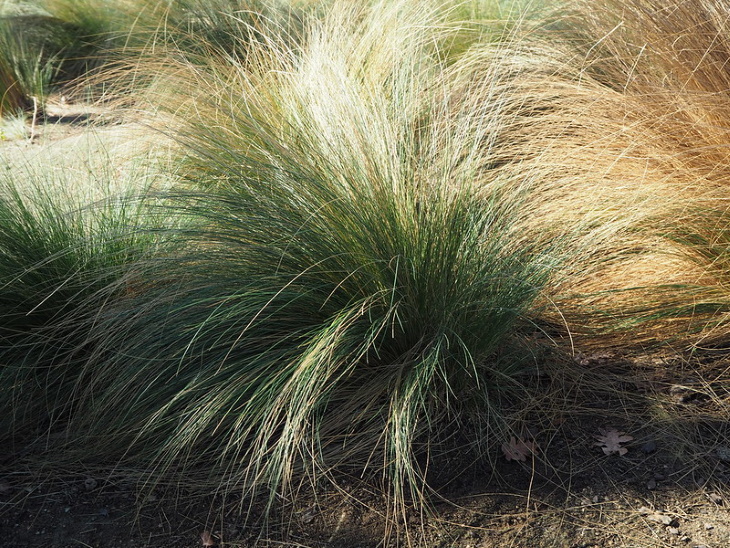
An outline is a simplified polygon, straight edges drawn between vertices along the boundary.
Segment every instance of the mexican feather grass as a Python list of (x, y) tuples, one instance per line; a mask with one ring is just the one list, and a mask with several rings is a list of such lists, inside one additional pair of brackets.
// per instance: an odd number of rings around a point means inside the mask
[(152, 485), (183, 476), (211, 491), (257, 493), (289, 495), (303, 479), (314, 484), (333, 470), (381, 472), (395, 504), (425, 498), (429, 460), (451, 449), (448, 439), (468, 440), (457, 451), (485, 457), (503, 440), (501, 406), (526, 397), (517, 376), (536, 367), (523, 353), (529, 333), (540, 329), (540, 311), (549, 306), (548, 294), (604, 232), (580, 219), (536, 218), (533, 209), (552, 193), (537, 167), (518, 176), (494, 168), (500, 134), (524, 108), (523, 98), (507, 93), (510, 70), (500, 69), (503, 50), (495, 46), (491, 79), (478, 98), (453, 92), (460, 71), (441, 60), (437, 46), (446, 28), (432, 10), (406, 2), (382, 2), (365, 8), (339, 3), (321, 20), (312, 20), (301, 46), (277, 38), (255, 37), (244, 63), (239, 57), (187, 60), (181, 55), (150, 65), (165, 92), (156, 104), (167, 106), (164, 129), (174, 135), (184, 156), (181, 169), (188, 183), (166, 198), (187, 227), (169, 235), (176, 249), (132, 266), (128, 285), (136, 289), (110, 306), (96, 326), (101, 342), (88, 357), (86, 388), (77, 394), (83, 408), (71, 425), (86, 455), (119, 456), (124, 467), (145, 463)]
[(8, 456), (13, 457), (16, 451), (28, 452), (29, 444), (45, 448), (48, 437), (57, 437), (65, 431), (75, 408), (75, 393), (87, 354), (93, 345), (90, 334), (106, 303), (127, 290), (121, 281), (128, 265), (154, 249), (156, 237), (152, 228), (162, 220), (148, 209), (149, 203), (141, 197), (164, 178), (149, 167), (126, 165), (129, 177), (121, 177), (118, 159), (107, 155), (106, 161), (114, 167), (102, 167), (103, 160), (96, 157), (95, 173), (73, 167), (67, 157), (60, 165), (49, 162), (31, 164), (29, 160), (4, 161), (0, 177), (0, 309), (0, 438), (9, 449)]
[[(41, 253), (7, 269), (7, 291), (30, 291), (16, 320), (50, 305), (46, 326), (63, 317), (60, 327), (42, 331), (65, 341), (68, 326), (75, 339), (58, 353), (67, 367), (57, 401), (73, 402), (73, 412), (64, 412), (63, 438), (46, 444), (56, 459), (144, 470), (148, 486), (181, 484), (210, 493), (265, 494), (272, 510), (277, 500), (289, 500), (303, 483), (316, 486), (339, 471), (382, 477), (395, 514), (409, 501), (423, 502), (429, 496), (429, 468), (444, 454), (488, 461), (510, 434), (505, 409), (527, 408), (537, 400), (524, 383), (539, 365), (532, 346), (537, 338), (570, 346), (574, 329), (586, 336), (659, 318), (671, 327), (698, 312), (716, 312), (703, 284), (725, 264), (709, 254), (725, 248), (713, 229), (722, 225), (722, 207), (712, 207), (721, 219), (705, 224), (699, 208), (721, 195), (720, 167), (701, 163), (701, 139), (688, 149), (678, 145), (705, 128), (695, 119), (670, 134), (672, 116), (698, 113), (678, 110), (682, 95), (635, 83), (658, 72), (632, 50), (633, 65), (587, 58), (601, 48), (582, 50), (584, 36), (558, 25), (545, 27), (565, 40), (549, 44), (530, 22), (530, 36), (518, 42), (519, 23), (508, 24), (511, 40), (475, 39), (434, 5), (404, 1), (334, 2), (324, 14), (297, 21), (295, 41), (286, 26), (278, 32), (241, 18), (225, 34), (242, 33), (236, 50), (228, 52), (219, 39), (187, 49), (185, 39), (165, 43), (164, 55), (141, 54), (128, 75), (117, 66), (119, 81), (152, 83), (131, 99), (137, 109), (147, 100), (155, 112), (146, 121), (174, 139), (180, 181), (175, 188), (142, 200), (144, 215), (111, 223), (112, 237), (97, 229), (74, 231), (87, 220), (74, 209), (48, 214), (25, 213), (25, 202), (10, 192), (5, 223), (9, 242), (28, 225), (43, 243), (55, 235), (38, 232), (64, 220), (60, 245), (44, 245)], [(42, 273), (48, 290), (40, 295), (21, 283), (25, 273), (56, 264), (70, 260), (61, 272)], [(4, 369), (22, 386), (47, 382), (22, 369)], [(657, 336), (657, 329), (632, 332), (641, 343)], [(646, 96), (675, 101), (650, 108)], [(65, 315), (66, 302), (80, 303), (73, 315)], [(611, 47), (612, 34), (604, 32), (600, 47)], [(708, 306), (696, 307), (697, 293)]]
[[(730, 54), (730, 30), (726, 4), (713, 0), (674, 1), (635, 0), (620, 2), (607, 0), (600, 2), (576, 2), (562, 8), (553, 36), (572, 46), (576, 62), (587, 75), (601, 83), (604, 89), (618, 93), (615, 112), (622, 113), (623, 140), (635, 144), (625, 149), (632, 155), (646, 160), (645, 179), (658, 195), (666, 196), (674, 204), (657, 210), (654, 220), (644, 225), (642, 232), (643, 246), (653, 247), (653, 257), (635, 277), (646, 290), (627, 297), (625, 315), (638, 318), (652, 316), (682, 323), (690, 335), (684, 343), (726, 346), (728, 321), (727, 278), (728, 235), (727, 191), (730, 173), (727, 169), (729, 133), (726, 121), (729, 113), (727, 58)], [(645, 311), (629, 303), (637, 297), (651, 304)], [(664, 339), (668, 330), (658, 330), (653, 337)]]

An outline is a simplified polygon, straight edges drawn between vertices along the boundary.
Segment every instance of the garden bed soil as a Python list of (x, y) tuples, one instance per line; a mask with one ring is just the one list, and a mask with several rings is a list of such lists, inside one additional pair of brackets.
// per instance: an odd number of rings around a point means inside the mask
[[(433, 477), (442, 499), (432, 498), (429, 514), (408, 510), (400, 528), (386, 529), (387, 502), (374, 483), (340, 477), (337, 489), (327, 482), (320, 491), (300, 496), (293, 503), (282, 502), (286, 517), (272, 518), (265, 527), (258, 519), (263, 506), (242, 507), (241, 501), (186, 497), (183, 481), (173, 496), (157, 490), (141, 504), (141, 492), (118, 471), (112, 476), (92, 471), (45, 481), (6, 462), (0, 476), (0, 537), (5, 547), (190, 548), (208, 545), (235, 547), (272, 546), (339, 548), (409, 545), (439, 548), (556, 547), (659, 547), (722, 548), (730, 546), (730, 441), (726, 435), (727, 419), (711, 420), (714, 401), (688, 371), (694, 370), (727, 383), (728, 359), (718, 358), (690, 369), (689, 362), (662, 361), (654, 395), (674, 408), (674, 417), (706, 417), (690, 429), (660, 422), (640, 423), (647, 414), (625, 402), (626, 395), (612, 389), (582, 402), (583, 409), (554, 427), (535, 432), (536, 452), (522, 462), (496, 454), (493, 465), (444, 460)], [(585, 373), (617, 371), (617, 378), (624, 375), (628, 363), (637, 371), (645, 364), (657, 366), (657, 357), (641, 357), (633, 361), (600, 356), (578, 359)], [(597, 438), (606, 427), (631, 434), (634, 439), (620, 443), (626, 454), (606, 454)], [(668, 382), (676, 373), (684, 376), (685, 385)], [(683, 439), (677, 432), (695, 432)]]

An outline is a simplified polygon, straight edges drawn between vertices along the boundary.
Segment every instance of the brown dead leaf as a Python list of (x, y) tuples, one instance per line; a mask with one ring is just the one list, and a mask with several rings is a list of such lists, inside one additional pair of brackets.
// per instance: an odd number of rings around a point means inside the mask
[(209, 531), (203, 531), (200, 535), (202, 543), (202, 545), (207, 547), (210, 546), (214, 546), (216, 545), (216, 541), (214, 539), (212, 535)]
[(634, 440), (633, 437), (623, 432), (620, 432), (614, 428), (611, 427), (606, 429), (599, 429), (601, 435), (595, 436), (598, 441), (594, 445), (600, 447), (606, 455), (614, 454), (625, 455), (629, 450), (621, 445), (622, 444)]
[(520, 438), (516, 438), (512, 436), (509, 441), (502, 444), (501, 448), (505, 458), (509, 461), (515, 460), (524, 462), (528, 456), (534, 453), (537, 447), (534, 441), (525, 441)]

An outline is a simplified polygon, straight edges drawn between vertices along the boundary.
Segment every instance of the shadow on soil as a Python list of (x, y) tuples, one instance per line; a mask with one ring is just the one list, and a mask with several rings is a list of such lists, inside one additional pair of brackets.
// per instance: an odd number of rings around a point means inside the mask
[[(6, 459), (0, 470), (0, 537), (6, 547), (137, 547), (182, 548), (212, 545), (236, 547), (273, 546), (346, 548), (408, 545), (441, 548), (513, 547), (522, 548), (548, 546), (579, 548), (611, 546), (661, 547), (680, 546), (715, 548), (730, 546), (730, 426), (727, 412), (730, 407), (730, 358), (705, 355), (690, 359), (667, 353), (633, 357), (605, 354), (552, 363), (531, 381), (542, 398), (531, 403), (522, 402), (509, 412), (515, 430), (534, 441), (536, 449), (524, 462), (507, 460), (496, 445), (490, 462), (473, 462), (456, 452), (431, 465), (431, 482), (441, 498), (434, 497), (427, 515), (409, 509), (401, 525), (386, 538), (387, 502), (371, 482), (342, 477), (336, 490), (330, 485), (286, 505), (286, 518), (272, 518), (265, 527), (255, 518), (261, 507), (255, 504), (243, 513), (241, 501), (174, 497), (157, 492), (140, 508), (136, 486), (92, 472), (44, 482)], [(602, 429), (613, 429), (632, 438), (620, 444), (627, 452), (607, 455), (598, 439)]]

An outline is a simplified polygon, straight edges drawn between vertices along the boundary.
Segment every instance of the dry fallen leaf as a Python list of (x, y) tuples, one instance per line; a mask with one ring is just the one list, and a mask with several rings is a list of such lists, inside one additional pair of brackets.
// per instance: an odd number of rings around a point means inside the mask
[(601, 447), (604, 453), (608, 455), (617, 453), (621, 456), (625, 455), (629, 450), (620, 444), (631, 441), (635, 438), (623, 432), (620, 432), (614, 428), (608, 428), (606, 429), (599, 429), (602, 435), (595, 436), (598, 441), (593, 445)]
[(217, 544), (216, 543), (212, 535), (209, 531), (203, 531), (200, 536), (201, 537), (202, 545), (205, 546), (214, 546)]
[(501, 448), (505, 458), (509, 461), (515, 460), (524, 462), (529, 455), (534, 453), (536, 449), (536, 444), (532, 441), (525, 441), (519, 438), (512, 436), (509, 441), (502, 444)]

